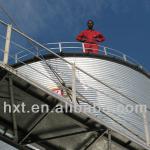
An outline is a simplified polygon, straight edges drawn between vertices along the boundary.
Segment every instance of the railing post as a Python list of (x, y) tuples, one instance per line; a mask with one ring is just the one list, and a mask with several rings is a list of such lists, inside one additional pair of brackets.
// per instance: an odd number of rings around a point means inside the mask
[(14, 133), (13, 131), (14, 137), (14, 141), (16, 141), (17, 143), (18, 139), (18, 130), (17, 126), (16, 115), (14, 111), (15, 100), (14, 97), (13, 80), (11, 76), (12, 75), (9, 75), (9, 86), (10, 96), (11, 110), (12, 117), (13, 127)]
[(145, 111), (143, 111), (143, 115), (144, 125), (145, 137), (147, 146), (149, 146), (150, 144), (149, 129), (148, 122), (147, 114), (147, 110)]
[(15, 54), (15, 63), (19, 62), (18, 61), (18, 54)]
[(85, 47), (84, 43), (82, 43), (83, 53), (85, 53)]
[(59, 43), (59, 47), (60, 53), (62, 52), (62, 48), (61, 43)]
[(108, 133), (108, 150), (111, 150), (111, 130), (109, 128)]
[(38, 58), (39, 54), (39, 48), (38, 47), (34, 47), (36, 48), (36, 55)]
[(75, 63), (73, 63), (72, 68), (72, 100), (75, 105), (76, 103), (76, 70)]
[(12, 25), (8, 25), (7, 28), (6, 39), (4, 53), (4, 57), (3, 62), (4, 64), (8, 64), (9, 54), (10, 43), (11, 33)]
[(140, 67), (138, 68), (143, 69), (143, 66), (141, 65), (138, 66)]
[(104, 47), (104, 54), (107, 55), (107, 49), (108, 48)]
[(123, 54), (123, 57), (124, 61), (127, 61), (127, 58), (125, 54)]

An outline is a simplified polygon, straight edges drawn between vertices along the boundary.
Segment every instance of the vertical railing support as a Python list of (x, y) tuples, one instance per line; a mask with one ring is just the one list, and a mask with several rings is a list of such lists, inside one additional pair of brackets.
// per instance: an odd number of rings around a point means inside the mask
[(59, 48), (61, 54), (62, 51), (62, 47), (61, 43), (59, 43)]
[(39, 57), (39, 48), (37, 47), (35, 47), (36, 51), (36, 56)]
[(138, 68), (143, 69), (143, 66), (141, 65), (138, 66), (140, 67)]
[(15, 63), (19, 62), (18, 61), (18, 54), (15, 54)]
[(83, 53), (85, 53), (85, 46), (83, 42), (82, 45)]
[(143, 111), (143, 115), (144, 125), (145, 137), (147, 146), (149, 146), (150, 144), (150, 139), (149, 132), (148, 119), (147, 114), (147, 110), (145, 111)]
[(107, 55), (107, 49), (108, 48), (104, 47), (104, 54)]
[(123, 54), (123, 60), (126, 61), (127, 61), (127, 58), (125, 54)]
[(108, 150), (111, 150), (111, 130), (109, 128), (108, 133)]
[(75, 105), (76, 103), (76, 70), (75, 63), (73, 63), (72, 68), (72, 100)]
[(10, 43), (11, 33), (12, 25), (8, 25), (7, 28), (6, 39), (4, 53), (4, 57), (3, 62), (4, 64), (8, 64), (9, 54)]
[(11, 109), (12, 119), (13, 124), (14, 136), (14, 141), (16, 141), (17, 143), (18, 139), (18, 132), (17, 127), (16, 116), (13, 108), (14, 108), (15, 103), (14, 100), (14, 94), (13, 85), (13, 81), (11, 75), (9, 75), (9, 84), (10, 98)]

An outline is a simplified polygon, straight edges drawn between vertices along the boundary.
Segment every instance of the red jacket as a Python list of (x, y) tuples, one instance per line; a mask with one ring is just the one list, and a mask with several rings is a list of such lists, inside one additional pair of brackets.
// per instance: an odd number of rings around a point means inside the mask
[(101, 33), (94, 30), (90, 30), (88, 29), (83, 31), (76, 37), (76, 41), (77, 40), (81, 42), (89, 43), (96, 44), (99, 42), (103, 42), (105, 39), (103, 35)]

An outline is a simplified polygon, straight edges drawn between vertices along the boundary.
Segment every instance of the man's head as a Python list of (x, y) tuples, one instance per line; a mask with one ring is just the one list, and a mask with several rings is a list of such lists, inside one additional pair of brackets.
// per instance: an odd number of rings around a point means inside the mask
[(88, 28), (89, 29), (93, 29), (94, 23), (92, 20), (88, 20), (87, 24)]

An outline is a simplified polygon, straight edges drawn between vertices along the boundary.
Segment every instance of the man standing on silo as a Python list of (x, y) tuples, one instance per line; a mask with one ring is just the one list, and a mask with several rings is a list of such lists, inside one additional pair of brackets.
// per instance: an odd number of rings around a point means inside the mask
[(98, 44), (99, 42), (103, 42), (105, 39), (104, 37), (100, 32), (96, 31), (93, 29), (94, 23), (92, 20), (88, 20), (87, 24), (88, 28), (88, 29), (85, 30), (80, 33), (76, 38), (76, 40), (81, 41), (79, 42), (84, 42), (84, 47), (83, 52), (85, 53), (89, 53), (98, 54), (99, 47)]

